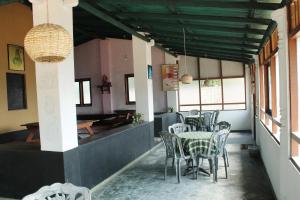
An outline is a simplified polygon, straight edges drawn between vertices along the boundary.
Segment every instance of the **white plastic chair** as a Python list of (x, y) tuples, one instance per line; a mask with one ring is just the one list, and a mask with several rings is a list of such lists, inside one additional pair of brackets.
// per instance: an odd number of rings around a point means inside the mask
[(168, 129), (169, 133), (173, 133), (176, 134), (188, 131), (189, 132), (191, 132), (191, 126), (186, 124), (180, 123), (176, 123), (168, 127)]
[(91, 194), (88, 188), (76, 186), (70, 183), (60, 184), (62, 183), (55, 183), (49, 186), (45, 186), (41, 188), (36, 192), (32, 194), (26, 196), (21, 200), (80, 200), (91, 200)]

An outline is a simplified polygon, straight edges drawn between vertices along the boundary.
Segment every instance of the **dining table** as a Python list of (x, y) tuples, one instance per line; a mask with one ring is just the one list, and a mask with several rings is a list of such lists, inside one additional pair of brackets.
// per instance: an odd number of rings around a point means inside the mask
[[(29, 132), (29, 133), (26, 138), (26, 142), (31, 143), (38, 143), (40, 142), (39, 139), (33, 139), (36, 138), (39, 134), (39, 122), (33, 122), (29, 123), (23, 124), (20, 126), (25, 126)], [(77, 120), (77, 129), (85, 129), (90, 136), (94, 135), (94, 132), (92, 128), (93, 123), (97, 121), (95, 120)]]
[[(192, 158), (196, 158), (199, 155), (208, 155), (209, 148), (211, 139), (213, 135), (213, 132), (197, 131), (193, 131), (191, 132), (184, 132), (176, 134), (180, 139), (182, 144), (183, 150), (187, 155), (191, 155)], [(217, 150), (217, 144), (213, 139), (213, 143), (210, 150), (211, 152), (209, 153), (214, 154)], [(206, 170), (200, 167), (199, 170), (204, 173), (208, 175), (211, 175)]]

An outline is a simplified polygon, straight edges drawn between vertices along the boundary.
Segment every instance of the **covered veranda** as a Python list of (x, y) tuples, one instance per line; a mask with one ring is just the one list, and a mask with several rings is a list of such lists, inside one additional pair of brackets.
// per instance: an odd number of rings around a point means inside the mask
[[(93, 199), (183, 199), (197, 199), (201, 198), (216, 199), (297, 199), (300, 195), (297, 189), (300, 185), (299, 162), (298, 106), (297, 39), (300, 21), (298, 1), (272, 0), (205, 1), (185, 0), (168, 1), (150, 0), (5, 0), (0, 2), (0, 183), (0, 197), (21, 198), (36, 191), (43, 186), (59, 182), (90, 188)], [(168, 131), (168, 126), (179, 123), (192, 125), (190, 132), (208, 132), (214, 135), (216, 123), (226, 121), (232, 126), (227, 144), (229, 161), (228, 178), (224, 178), (224, 165), (220, 159), (218, 166), (218, 181), (214, 182), (212, 177), (199, 172), (198, 180), (192, 175), (182, 174), (181, 183), (177, 184), (175, 170), (170, 167), (168, 177), (164, 180), (165, 147), (160, 137), (160, 132)], [(34, 59), (24, 43), (25, 36), (32, 28), (45, 23), (58, 24), (71, 35), (71, 52), (60, 62), (42, 62)], [(211, 113), (217, 119), (212, 124), (206, 125), (205, 113)], [(201, 166), (208, 170), (212, 167), (205, 159)], [(182, 172), (188, 166), (182, 165)]]

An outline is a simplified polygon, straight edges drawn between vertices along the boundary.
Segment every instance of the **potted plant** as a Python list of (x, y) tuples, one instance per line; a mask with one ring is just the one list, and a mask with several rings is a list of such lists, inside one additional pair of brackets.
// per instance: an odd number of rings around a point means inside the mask
[(143, 114), (141, 113), (134, 113), (132, 119), (133, 117), (133, 124), (140, 124), (144, 121), (143, 118)]

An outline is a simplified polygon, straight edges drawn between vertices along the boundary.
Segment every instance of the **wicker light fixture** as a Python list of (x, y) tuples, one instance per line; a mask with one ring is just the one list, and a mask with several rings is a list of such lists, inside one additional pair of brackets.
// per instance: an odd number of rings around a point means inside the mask
[(38, 25), (34, 27), (29, 31), (25, 37), (24, 43), (25, 49), (28, 54), (31, 58), (33, 60), (37, 62), (43, 62), (54, 63), (63, 61), (70, 53), (72, 48), (72, 41), (70, 33), (60, 25), (53, 24), (49, 23), (48, 8), (48, 0), (47, 1), (47, 23)]
[(193, 77), (189, 74), (187, 72), (186, 57), (186, 44), (185, 33), (185, 29), (183, 28), (184, 44), (185, 61), (185, 74), (181, 77), (180, 81), (181, 80), (183, 84), (191, 84), (193, 80)]

